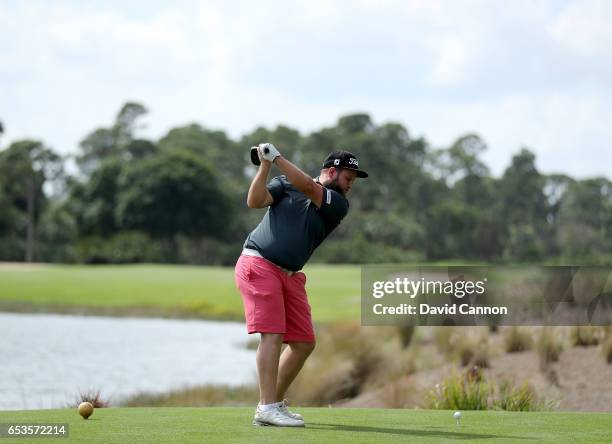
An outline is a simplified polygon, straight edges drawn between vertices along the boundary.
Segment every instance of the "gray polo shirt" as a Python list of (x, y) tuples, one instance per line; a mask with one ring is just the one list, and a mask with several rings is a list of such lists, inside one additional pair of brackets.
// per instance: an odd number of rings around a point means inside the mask
[(304, 194), (288, 181), (284, 175), (272, 179), (266, 187), (274, 199), (259, 225), (250, 233), (243, 247), (256, 250), (266, 259), (288, 270), (297, 271), (301, 270), (314, 251), (331, 232), (336, 228), (347, 213), (349, 208), (348, 200), (341, 194), (333, 190), (325, 188), (320, 209)]

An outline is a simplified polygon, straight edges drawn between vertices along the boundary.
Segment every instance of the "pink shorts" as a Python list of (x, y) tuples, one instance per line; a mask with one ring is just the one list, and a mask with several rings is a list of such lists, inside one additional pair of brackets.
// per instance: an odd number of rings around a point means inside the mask
[(276, 333), (283, 334), (283, 342), (314, 342), (315, 338), (311, 315), (311, 308), (308, 302), (305, 289), (306, 277), (302, 271), (289, 275), (278, 267), (264, 258), (253, 256), (241, 255), (236, 264), (235, 273), (236, 284), (242, 296), (248, 333)]

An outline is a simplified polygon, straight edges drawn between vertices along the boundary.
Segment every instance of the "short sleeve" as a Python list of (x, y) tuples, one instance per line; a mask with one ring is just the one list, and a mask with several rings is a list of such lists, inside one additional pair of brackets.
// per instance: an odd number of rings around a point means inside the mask
[(267, 189), (273, 197), (274, 203), (276, 203), (281, 199), (284, 194), (285, 189), (284, 184), (281, 177), (274, 177), (267, 185)]
[(319, 210), (325, 219), (338, 223), (345, 217), (348, 212), (349, 208), (348, 200), (338, 192), (324, 187), (323, 193), (323, 197), (320, 209)]

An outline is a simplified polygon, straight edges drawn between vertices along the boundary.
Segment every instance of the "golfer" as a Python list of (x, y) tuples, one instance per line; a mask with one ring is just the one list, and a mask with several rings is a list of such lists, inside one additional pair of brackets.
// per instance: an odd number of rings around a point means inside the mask
[[(357, 177), (366, 178), (368, 174), (359, 169), (357, 157), (348, 151), (335, 151), (325, 159), (319, 178), (313, 179), (283, 157), (271, 143), (259, 144), (257, 151), (261, 164), (248, 190), (247, 205), (251, 208), (269, 207), (261, 222), (247, 237), (242, 254), (236, 264), (235, 279), (243, 301), (248, 333), (261, 333), (256, 358), (260, 395), (260, 401), (254, 416), (253, 425), (262, 425), (304, 427), (304, 421), (301, 415), (289, 411), (284, 397), (288, 388), (315, 347), (315, 340), (310, 307), (305, 289), (306, 277), (301, 270), (316, 248), (338, 225), (348, 212), (349, 204), (346, 198)], [(267, 182), (272, 163), (276, 164), (283, 174)], [(282, 343), (288, 344), (281, 356), (280, 352)]]

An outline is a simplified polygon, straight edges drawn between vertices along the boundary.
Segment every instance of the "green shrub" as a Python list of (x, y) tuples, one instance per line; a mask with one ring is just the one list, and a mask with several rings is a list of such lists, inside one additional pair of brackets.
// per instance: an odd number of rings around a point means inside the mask
[(242, 249), (242, 243), (226, 243), (210, 237), (192, 238), (181, 236), (176, 236), (177, 261), (181, 263), (200, 265), (219, 265), (223, 266), (234, 265)]
[(78, 250), (75, 244), (68, 243), (66, 244), (54, 244), (41, 241), (36, 243), (35, 258), (35, 262), (62, 263), (73, 263), (78, 262)]
[(25, 243), (22, 239), (18, 239), (13, 237), (0, 237), (0, 261), (23, 261), (25, 256)]
[(104, 238), (96, 236), (89, 237), (80, 241), (78, 252), (79, 262), (83, 263), (92, 264), (98, 263), (105, 264), (137, 263), (148, 262), (166, 262), (167, 256), (161, 244), (152, 241), (146, 234), (134, 231), (122, 232), (109, 238)]
[(310, 263), (339, 263), (344, 264), (351, 263), (355, 264), (364, 263), (413, 263), (423, 259), (422, 255), (418, 251), (402, 249), (396, 246), (367, 240), (363, 235), (357, 235), (350, 239), (331, 239), (327, 241), (319, 248), (315, 251)]

